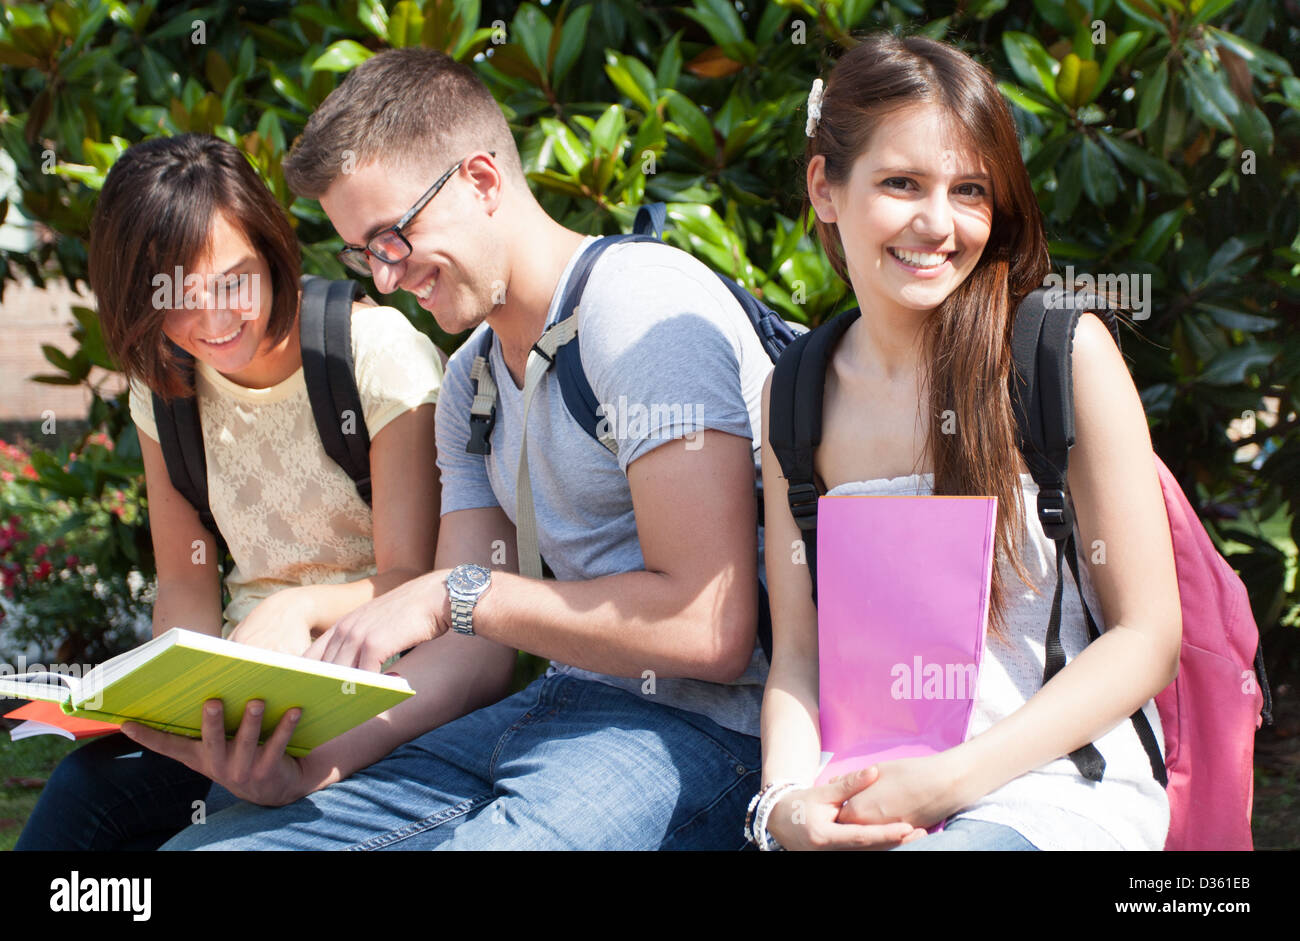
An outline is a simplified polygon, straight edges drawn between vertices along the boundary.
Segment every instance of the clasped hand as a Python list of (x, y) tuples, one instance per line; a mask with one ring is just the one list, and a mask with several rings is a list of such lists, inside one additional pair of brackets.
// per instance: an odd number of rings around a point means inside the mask
[(959, 794), (957, 762), (950, 752), (935, 755), (887, 761), (831, 779), (827, 784), (789, 793), (779, 801), (769, 820), (768, 830), (786, 849), (888, 849), (925, 837), (927, 829), (964, 807), (964, 798)]

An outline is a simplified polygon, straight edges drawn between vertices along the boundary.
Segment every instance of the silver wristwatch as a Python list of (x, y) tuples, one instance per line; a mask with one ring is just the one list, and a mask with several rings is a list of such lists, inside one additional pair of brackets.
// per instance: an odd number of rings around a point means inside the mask
[(452, 569), (446, 580), (452, 614), (452, 629), (460, 634), (474, 635), (472, 615), (478, 599), (489, 589), (491, 574), (487, 568), (476, 564), (461, 564)]

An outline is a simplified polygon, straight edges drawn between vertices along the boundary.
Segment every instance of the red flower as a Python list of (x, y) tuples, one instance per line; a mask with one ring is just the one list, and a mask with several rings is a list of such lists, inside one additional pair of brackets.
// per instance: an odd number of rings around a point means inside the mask
[(65, 558), (65, 568), (72, 570), (76, 569), (80, 561), (77, 555), (71, 554)]
[(22, 473), (28, 478), (33, 480), (38, 479), (39, 476), (34, 467), (29, 463), (23, 467)]
[(43, 560), (37, 567), (34, 573), (35, 580), (43, 580), (49, 576), (53, 570), (52, 566), (48, 560)]
[(33, 551), (33, 558), (38, 561), (44, 558), (48, 552), (48, 546), (45, 544), (38, 544)]

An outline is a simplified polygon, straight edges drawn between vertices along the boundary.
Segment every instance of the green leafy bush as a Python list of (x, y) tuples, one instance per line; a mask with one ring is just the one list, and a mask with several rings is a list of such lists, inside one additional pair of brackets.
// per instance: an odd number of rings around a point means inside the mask
[[(270, 2), (215, 2), (196, 8), (155, 3), (60, 0), (47, 6), (8, 4), (0, 21), (0, 135), (17, 164), (22, 211), (58, 235), (7, 261), (34, 277), (85, 278), (85, 241), (95, 192), (116, 156), (132, 141), (186, 131), (211, 132), (241, 147), (294, 218), (308, 270), (339, 278), (338, 240), (316, 202), (293, 198), (279, 169), (288, 144), (344, 72), (380, 49), (424, 43), (473, 64), (506, 110), (536, 192), (549, 213), (577, 230), (602, 234), (627, 228), (637, 204), (658, 199), (670, 205), (670, 240), (740, 281), (789, 318), (815, 324), (853, 302), (807, 231), (801, 195), (804, 101), (812, 80), (864, 29), (900, 29), (954, 42), (990, 67), (1012, 105), (1058, 268), (1098, 274), (1151, 276), (1150, 315), (1130, 322), (1124, 344), (1152, 423), (1154, 443), (1249, 586), (1272, 672), (1293, 672), (1300, 661), (1295, 545), (1300, 532), (1300, 436), (1296, 433), (1300, 372), (1300, 167), (1300, 82), (1289, 63), (1299, 60), (1300, 29), (1273, 0), (970, 0), (921, 4), (912, 0), (644, 3), (623, 0), (518, 5), (470, 0), (347, 0), (303, 7)], [(53, 363), (70, 381), (84, 381), (83, 362), (97, 362), (93, 331), (82, 321), (84, 359)], [(393, 300), (446, 349), (456, 346), (401, 296)], [(97, 418), (124, 434), (121, 407), (99, 400)]]

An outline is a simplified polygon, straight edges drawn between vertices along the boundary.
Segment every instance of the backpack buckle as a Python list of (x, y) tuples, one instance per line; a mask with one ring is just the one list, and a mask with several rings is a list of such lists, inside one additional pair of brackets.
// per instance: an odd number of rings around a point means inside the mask
[(787, 497), (792, 515), (800, 530), (806, 532), (816, 528), (817, 505), (819, 494), (815, 485), (809, 482), (803, 482), (789, 486)]
[(477, 414), (470, 414), (470, 437), (466, 447), (466, 453), (482, 455), (491, 454), (490, 436), (495, 424), (497, 411), (495, 404), (487, 415)]
[(1054, 540), (1060, 540), (1069, 536), (1072, 531), (1074, 520), (1066, 500), (1065, 492), (1056, 488), (1055, 490), (1040, 490), (1037, 497), (1037, 506), (1038, 518), (1047, 536)]
[(555, 365), (555, 357), (540, 346), (541, 339), (531, 347), (531, 351), (535, 352), (547, 361), (547, 372)]

